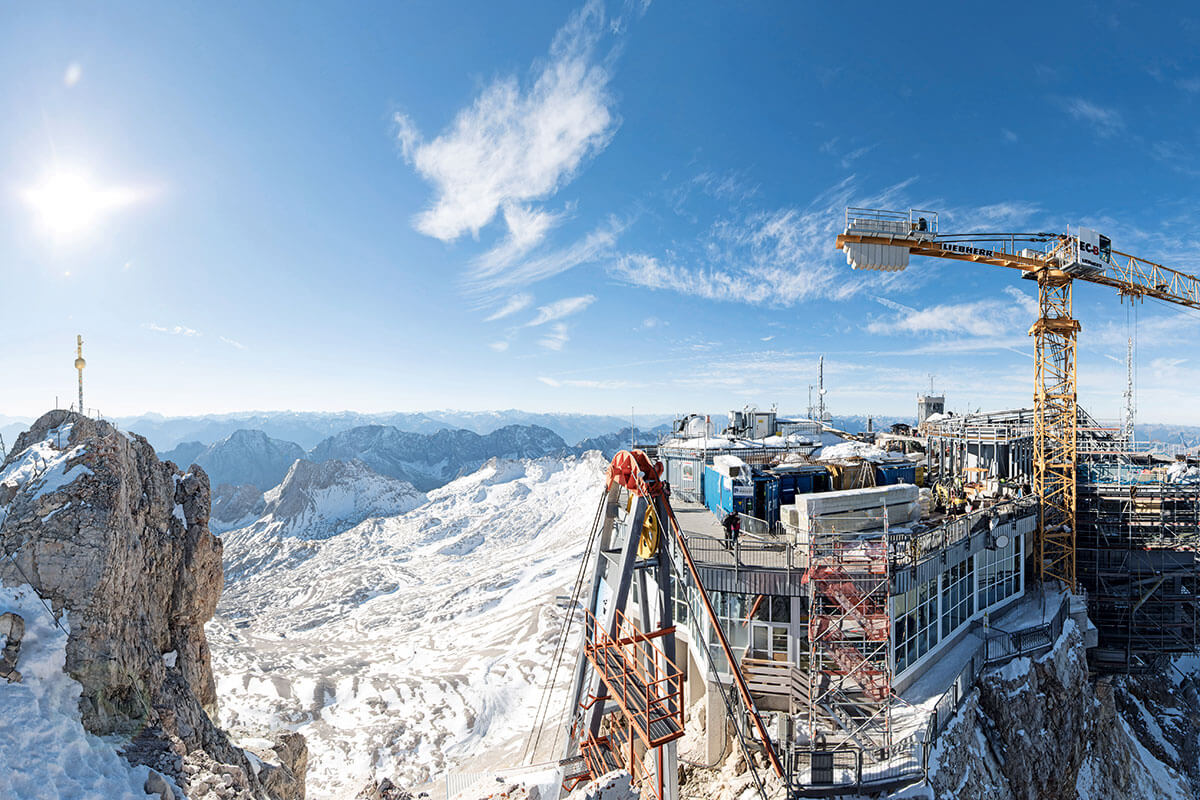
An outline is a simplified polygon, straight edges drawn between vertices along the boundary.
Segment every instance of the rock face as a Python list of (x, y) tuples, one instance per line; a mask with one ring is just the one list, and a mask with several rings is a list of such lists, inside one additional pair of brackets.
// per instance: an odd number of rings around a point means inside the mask
[(1075, 800), (1079, 798), (1124, 798), (1131, 800), (1193, 796), (1186, 776), (1148, 751), (1118, 709), (1111, 680), (1089, 681), (1085, 653), (1078, 629), (1069, 621), (1052, 651), (1037, 659), (1022, 658), (981, 675), (979, 691), (967, 701), (936, 744), (929, 781), (935, 797), (989, 800)]
[[(162, 464), (145, 438), (121, 433), (107, 423), (62, 410), (44, 415), (18, 440), (0, 470), (0, 547), (15, 558), (0, 560), (0, 580), (9, 585), (30, 584), (56, 609), (69, 611), (70, 634), (66, 650), (66, 669), (82, 686), (80, 710), (85, 727), (93, 733), (133, 737), (125, 756), (170, 775), (186, 788), (201, 763), (218, 766), (222, 797), (269, 797), (281, 800), (303, 797), (303, 763), (255, 766), (212, 721), (217, 701), (204, 625), (212, 617), (223, 587), (222, 543), (209, 532), (209, 483), (203, 469), (182, 473), (171, 464)], [(268, 792), (267, 784), (292, 788)]]
[[(277, 485), (295, 460), (304, 456), (304, 449), (292, 442), (272, 438), (261, 431), (242, 429), (211, 445), (192, 458), (178, 461), (179, 466), (185, 467), (193, 462), (204, 468), (214, 485), (229, 484), (236, 485), (249, 484), (255, 486), (260, 491), (265, 491)], [(184, 456), (190, 452), (189, 444), (178, 447), (179, 455)], [(170, 454), (164, 454), (164, 458), (172, 460)]]
[(472, 472), (492, 458), (512, 459), (535, 458), (568, 452), (567, 444), (551, 430), (537, 426), (510, 425), (483, 436), (467, 430), (443, 430), (431, 435), (405, 432), (391, 426), (369, 425), (351, 429), (328, 438), (311, 450), (307, 458), (315, 462), (359, 459), (377, 473), (407, 481), (424, 492), (444, 485), (455, 478)]
[(221, 484), (212, 490), (212, 514), (209, 528), (216, 532), (224, 532), (247, 524), (259, 518), (264, 512), (266, 503), (263, 492), (251, 484), (234, 485), (230, 484)]

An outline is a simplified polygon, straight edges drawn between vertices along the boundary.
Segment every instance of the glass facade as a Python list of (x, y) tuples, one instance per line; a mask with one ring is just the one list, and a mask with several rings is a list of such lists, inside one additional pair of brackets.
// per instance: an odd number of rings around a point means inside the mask
[(893, 598), (893, 640), (895, 659), (895, 674), (899, 675), (931, 651), (939, 642), (952, 636), (978, 614), (1005, 602), (1023, 590), (1023, 536), (1014, 536), (1004, 547), (983, 550), (943, 571), (939, 576)]
[(1005, 547), (982, 551), (976, 555), (978, 562), (978, 608), (985, 609), (1002, 602), (1020, 591), (1022, 576), (1021, 543), (1022, 537), (1016, 536), (1011, 538)]
[(975, 607), (974, 578), (974, 558), (968, 558), (947, 570), (942, 577), (942, 638), (947, 637), (974, 614)]
[(937, 621), (938, 578), (934, 578), (919, 585), (905, 593), (893, 598), (894, 607), (893, 639), (895, 650), (895, 673), (899, 673), (928, 652), (939, 640)]

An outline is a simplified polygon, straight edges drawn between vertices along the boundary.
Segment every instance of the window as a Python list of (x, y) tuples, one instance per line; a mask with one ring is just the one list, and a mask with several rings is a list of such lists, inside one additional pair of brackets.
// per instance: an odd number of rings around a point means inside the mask
[(938, 594), (936, 577), (894, 598), (894, 621), (893, 639), (895, 650), (896, 674), (900, 673), (930, 651), (939, 641), (937, 606)]
[(685, 629), (688, 624), (690, 615), (689, 608), (689, 601), (688, 592), (682, 581), (678, 580), (671, 581), (674, 604), (674, 621), (677, 626)]
[[(748, 601), (746, 596), (741, 594), (714, 590), (708, 593), (711, 602), (725, 634), (731, 649), (735, 654), (739, 654), (749, 646), (749, 628), (742, 624), (748, 615), (752, 598)], [(708, 632), (708, 644), (716, 664), (721, 665), (725, 664), (717, 633), (710, 626)]]
[(981, 610), (989, 608), (1014, 596), (1021, 591), (1022, 577), (1022, 535), (1014, 535), (1004, 547), (984, 550), (977, 554), (979, 579), (978, 594), (978, 605)]
[(969, 557), (945, 572), (942, 577), (943, 589), (941, 606), (942, 622), (942, 639), (947, 638), (970, 618), (974, 612), (974, 559)]

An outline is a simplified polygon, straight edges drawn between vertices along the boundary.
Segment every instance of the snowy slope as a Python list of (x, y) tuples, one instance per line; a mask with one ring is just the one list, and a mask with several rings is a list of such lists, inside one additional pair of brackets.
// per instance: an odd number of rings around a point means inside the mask
[(237, 735), (251, 736), (282, 723), (305, 733), (310, 746), (309, 798), (351, 797), (372, 776), (411, 786), (436, 777), (445, 769), (516, 762), (539, 697), (561, 615), (554, 598), (569, 591), (599, 496), (605, 463), (596, 454), (582, 458), (492, 461), (476, 472), (429, 493), (427, 503), (402, 515), (370, 519), (323, 541), (242, 529), (226, 534), (227, 586), (218, 613), (208, 630), (221, 700), (221, 721)]
[[(405, 481), (377, 474), (360, 461), (326, 461), (319, 464), (300, 459), (295, 461), (280, 484), (263, 495), (265, 505), (260, 518), (246, 527), (244, 538), (293, 537), (303, 539), (320, 539), (342, 532), (371, 517), (387, 517), (402, 514), (426, 502), (426, 496)], [(236, 565), (236, 554), (227, 554), (227, 559)]]
[(26, 626), (18, 657), (18, 670), (23, 674), (20, 683), (0, 683), (0, 765), (20, 768), (0, 769), (0, 798), (37, 798), (41, 800), (65, 800), (79, 798), (104, 798), (108, 800), (147, 800), (144, 786), (151, 771), (146, 766), (132, 767), (120, 756), (112, 743), (85, 732), (80, 719), (79, 704), (81, 685), (64, 672), (68, 632), (57, 627), (31, 587), (8, 588), (0, 584), (0, 613), (13, 612), (23, 617)]

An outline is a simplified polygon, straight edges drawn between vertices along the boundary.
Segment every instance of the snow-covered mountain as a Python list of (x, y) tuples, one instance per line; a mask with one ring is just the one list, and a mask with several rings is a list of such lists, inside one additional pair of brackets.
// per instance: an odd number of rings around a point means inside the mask
[(173, 462), (185, 469), (193, 462), (205, 469), (213, 486), (250, 484), (262, 491), (276, 486), (284, 477), (295, 460), (304, 457), (304, 450), (296, 443), (272, 438), (262, 431), (242, 429), (234, 432), (220, 441), (193, 455), (196, 443), (186, 443), (173, 450), (160, 453), (160, 459)]
[(300, 459), (294, 462), (283, 481), (264, 495), (265, 504), (260, 519), (248, 526), (248, 533), (275, 537), (324, 538), (348, 529), (370, 517), (394, 516), (408, 511), (426, 502), (426, 496), (406, 481), (377, 474), (361, 461), (344, 461), (332, 460), (316, 463)]
[[(308, 536), (304, 521), (317, 518), (301, 511), (292, 527), (256, 524), (225, 534), (226, 588), (209, 634), (220, 693), (222, 723), (248, 739), (280, 723), (306, 734), (310, 747), (309, 798), (350, 798), (370, 777), (388, 777), (407, 787), (426, 782), (447, 768), (466, 771), (516, 762), (544, 682), (562, 612), (554, 600), (570, 590), (602, 485), (605, 462), (594, 454), (589, 457), (547, 458), (519, 461), (491, 460), (477, 471), (430, 492), (426, 504), (399, 515), (371, 518), (322, 540)], [(273, 508), (280, 514), (287, 505), (280, 497)]]
[(569, 449), (563, 439), (549, 429), (533, 426), (510, 425), (483, 436), (467, 430), (443, 430), (431, 435), (406, 432), (390, 426), (370, 425), (351, 429), (335, 435), (319, 444), (308, 453), (308, 459), (317, 462), (333, 459), (348, 461), (358, 459), (380, 474), (405, 480), (422, 490), (434, 489), (457, 477), (474, 471), (491, 458), (521, 459), (564, 453)]

